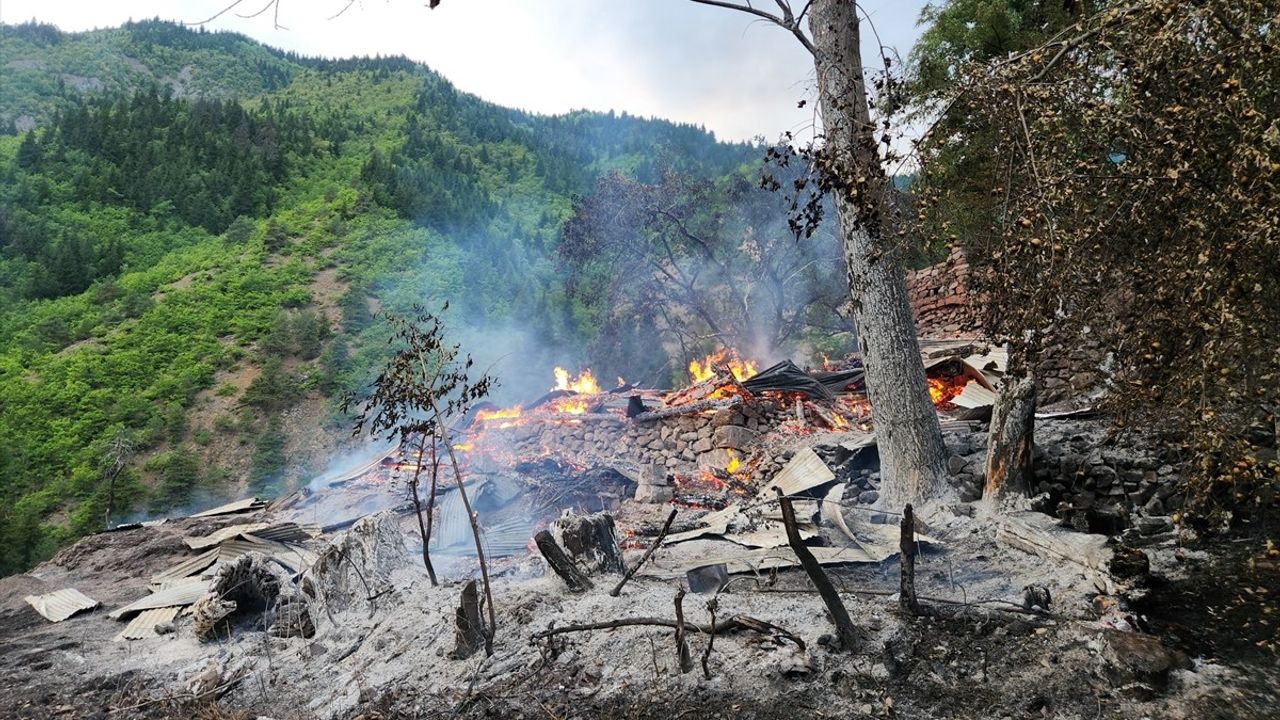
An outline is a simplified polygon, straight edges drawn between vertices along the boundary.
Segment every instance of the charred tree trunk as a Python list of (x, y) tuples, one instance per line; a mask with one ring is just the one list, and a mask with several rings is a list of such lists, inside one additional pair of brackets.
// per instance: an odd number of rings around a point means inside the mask
[(432, 455), (432, 480), (425, 521), (424, 520), (424, 510), (419, 493), (423, 456), (426, 450), (427, 436), (423, 433), (418, 448), (417, 462), (410, 484), (411, 495), (422, 539), (422, 558), (432, 586), (438, 586), (438, 581), (430, 558), (429, 547), (430, 543), (433, 505), (438, 467), (435, 455), (435, 435), (431, 435)]
[(592, 582), (573, 562), (555, 540), (549, 531), (543, 530), (534, 535), (535, 544), (551, 568), (566, 584), (572, 593), (584, 592), (594, 587)]
[(485, 644), (489, 634), (485, 629), (480, 607), (480, 595), (474, 580), (470, 580), (464, 585), (460, 598), (460, 602), (455, 614), (455, 648), (448, 654), (451, 659), (464, 659), (472, 655)]
[(589, 515), (570, 515), (553, 521), (553, 528), (561, 544), (576, 565), (584, 568), (587, 573), (594, 574), (599, 572), (622, 574), (626, 571), (621, 548), (618, 541), (613, 517), (607, 513), (596, 513)]
[(836, 182), (835, 202), (846, 262), (853, 314), (866, 370), (866, 384), (879, 446), (882, 472), (881, 502), (891, 506), (926, 500), (940, 493), (946, 484), (945, 451), (937, 415), (930, 400), (898, 249), (902, 239), (895, 236), (891, 215), (891, 185), (879, 158), (877, 129), (870, 119), (860, 52), (860, 32), (855, 3), (845, 0), (814, 0), (808, 14), (830, 171)]
[(986, 459), (986, 479), (984, 498), (989, 505), (996, 506), (1003, 497), (1015, 495), (1026, 496), (1030, 487), (1033, 469), (1035, 392), (1033, 380), (1029, 377), (1007, 378), (994, 406), (989, 432)]

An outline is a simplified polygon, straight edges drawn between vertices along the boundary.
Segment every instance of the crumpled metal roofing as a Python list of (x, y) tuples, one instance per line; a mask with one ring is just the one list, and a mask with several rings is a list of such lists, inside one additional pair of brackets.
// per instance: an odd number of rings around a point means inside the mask
[(60, 622), (79, 612), (95, 608), (99, 605), (98, 601), (90, 598), (74, 588), (68, 588), (37, 596), (25, 596), (24, 600), (34, 608), (39, 614), (52, 622)]
[(189, 517), (207, 517), (219, 515), (246, 512), (253, 510), (258, 510), (265, 507), (266, 503), (254, 497), (245, 498), (245, 499), (209, 509), (201, 512), (190, 515)]
[(143, 611), (138, 615), (122, 630), (112, 639), (116, 641), (144, 639), (156, 636), (155, 626), (161, 623), (173, 621), (181, 608), (174, 606), (170, 607), (154, 608)]
[(199, 581), (174, 586), (149, 595), (129, 604), (112, 611), (107, 615), (113, 619), (120, 620), (130, 615), (149, 609), (176, 606), (183, 606), (192, 604), (208, 592), (211, 586), (211, 581)]

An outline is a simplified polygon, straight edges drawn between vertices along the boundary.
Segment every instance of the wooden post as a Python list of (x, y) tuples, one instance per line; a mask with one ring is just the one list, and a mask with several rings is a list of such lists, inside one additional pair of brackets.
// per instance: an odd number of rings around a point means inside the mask
[(847, 651), (852, 650), (858, 643), (859, 635), (840, 597), (818, 561), (803, 543), (797, 527), (795, 512), (790, 499), (784, 495), (780, 489), (775, 487), (782, 511), (783, 521), (790, 546), (822, 598), (837, 630), (837, 636), (843, 649)]
[(686, 592), (682, 586), (677, 591), (674, 599), (676, 622), (675, 640), (677, 645), (678, 663), (681, 674), (687, 673), (693, 668), (688, 645), (685, 638), (685, 626), (683, 614), (682, 602)]
[(914, 560), (915, 548), (913, 507), (908, 503), (904, 509), (903, 516), (900, 525), (900, 581), (899, 604), (903, 612), (912, 615), (921, 615), (921, 609), (917, 599), (914, 582)]
[(995, 404), (989, 431), (986, 461), (986, 483), (983, 498), (991, 505), (997, 505), (1002, 497), (1013, 495), (1026, 496), (1030, 494), (1033, 466), (1035, 397), (1034, 381), (1029, 376), (1016, 379), (1007, 377)]

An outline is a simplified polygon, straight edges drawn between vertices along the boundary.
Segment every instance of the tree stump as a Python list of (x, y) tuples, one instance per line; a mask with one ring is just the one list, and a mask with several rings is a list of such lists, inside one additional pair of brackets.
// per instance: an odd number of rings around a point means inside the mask
[(475, 580), (471, 580), (464, 585), (459, 604), (455, 614), (455, 647), (449, 654), (450, 659), (464, 659), (469, 657), (485, 644), (486, 634), (480, 608), (479, 594)]
[(602, 572), (624, 574), (626, 570), (620, 545), (618, 541), (612, 516), (606, 513), (596, 513), (589, 515), (569, 515), (555, 520), (552, 525), (552, 531), (560, 545), (579, 568), (589, 575)]
[(577, 593), (592, 589), (594, 586), (590, 579), (582, 572), (566, 554), (549, 531), (541, 530), (534, 537), (535, 543), (546, 561), (553, 571), (568, 585), (570, 592)]
[(1013, 495), (1028, 496), (1033, 470), (1035, 392), (1033, 380), (1029, 377), (1017, 378), (1008, 378), (996, 401), (990, 426), (986, 459), (986, 482), (984, 496), (990, 504), (998, 503), (1001, 498)]

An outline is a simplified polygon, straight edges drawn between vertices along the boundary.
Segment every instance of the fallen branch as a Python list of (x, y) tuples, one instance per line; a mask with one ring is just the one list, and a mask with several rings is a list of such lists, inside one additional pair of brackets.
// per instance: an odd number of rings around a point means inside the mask
[(531, 637), (536, 640), (567, 633), (635, 626), (646, 626), (676, 628), (678, 624), (683, 626), (686, 631), (695, 631), (710, 635), (723, 634), (738, 630), (747, 630), (775, 637), (792, 642), (801, 650), (806, 649), (803, 640), (781, 627), (749, 616), (736, 615), (712, 625), (694, 623), (686, 621), (681, 623), (665, 618), (647, 617), (625, 618), (607, 621), (568, 625), (535, 632)]
[(851, 651), (858, 643), (859, 635), (839, 595), (818, 561), (804, 544), (799, 532), (791, 499), (783, 495), (781, 489), (775, 487), (781, 508), (789, 544), (799, 560), (803, 568), (817, 589), (837, 629), (837, 635), (843, 649)]
[(668, 533), (673, 521), (677, 514), (677, 509), (672, 509), (668, 517), (656, 538), (637, 563), (627, 571), (625, 575), (614, 588), (610, 591), (609, 595), (613, 597), (618, 597), (623, 587), (634, 575), (652, 555), (660, 545)]

